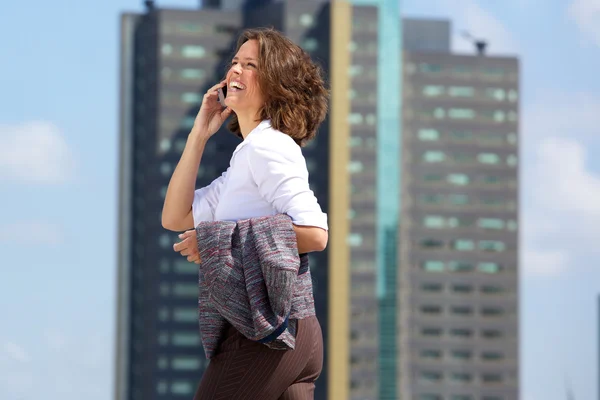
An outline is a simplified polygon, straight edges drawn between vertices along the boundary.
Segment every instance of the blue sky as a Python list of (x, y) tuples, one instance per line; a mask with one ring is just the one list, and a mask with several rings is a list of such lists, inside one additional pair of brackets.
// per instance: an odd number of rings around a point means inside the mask
[[(0, 14), (0, 37), (4, 38), (0, 58), (0, 238), (0, 312), (4, 319), (0, 331), (0, 399), (50, 398), (103, 400), (111, 398), (114, 321), (117, 175), (118, 49), (118, 20), (121, 10), (141, 10), (141, 1), (78, 2), (62, 0), (5, 3)], [(403, 7), (406, 16), (451, 18), (456, 32), (465, 29), (490, 40), (492, 53), (520, 55), (522, 70), (522, 151), (521, 156), (522, 188), (521, 355), (522, 400), (564, 400), (566, 380), (570, 381), (577, 399), (592, 400), (597, 394), (597, 296), (600, 291), (600, 161), (592, 156), (600, 151), (600, 2), (596, 0), (404, 0)], [(159, 5), (196, 7), (197, 1), (162, 1)], [(457, 37), (453, 47), (458, 51), (471, 51), (470, 46)]]

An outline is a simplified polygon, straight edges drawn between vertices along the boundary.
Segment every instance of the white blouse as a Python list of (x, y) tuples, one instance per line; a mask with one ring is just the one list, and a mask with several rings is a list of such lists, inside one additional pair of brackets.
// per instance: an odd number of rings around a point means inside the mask
[(327, 215), (323, 213), (313, 192), (309, 187), (306, 162), (300, 148), (291, 137), (271, 127), (270, 121), (262, 121), (237, 147), (233, 153), (229, 168), (209, 185), (195, 191), (192, 207), (193, 220), (195, 226), (201, 221), (234, 221), (256, 217), (270, 216), (282, 213), (289, 215), (295, 225), (319, 227), (328, 230)]

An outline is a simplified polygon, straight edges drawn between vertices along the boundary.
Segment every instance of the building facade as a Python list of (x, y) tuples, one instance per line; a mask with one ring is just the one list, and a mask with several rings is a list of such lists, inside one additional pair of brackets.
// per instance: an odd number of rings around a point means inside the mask
[[(316, 139), (304, 148), (312, 189), (329, 216), (330, 238), (327, 251), (310, 255), (317, 313), (323, 329), (326, 349), (325, 367), (316, 387), (315, 399), (511, 400), (518, 398), (517, 258), (518, 254), (518, 64), (516, 59), (453, 55), (450, 51), (450, 25), (448, 21), (400, 20), (397, 0), (328, 1), (324, 0), (208, 0), (200, 10), (149, 8), (143, 13), (121, 15), (121, 80), (118, 315), (115, 400), (191, 398), (207, 364), (201, 348), (197, 318), (197, 267), (172, 251), (178, 235), (162, 229), (160, 215), (168, 181), (180, 156), (205, 91), (221, 79), (233, 53), (237, 35), (244, 27), (273, 26), (302, 46), (325, 70), (331, 89), (330, 112)], [(205, 186), (226, 169), (238, 139), (223, 129), (208, 142), (198, 174), (197, 187)]]

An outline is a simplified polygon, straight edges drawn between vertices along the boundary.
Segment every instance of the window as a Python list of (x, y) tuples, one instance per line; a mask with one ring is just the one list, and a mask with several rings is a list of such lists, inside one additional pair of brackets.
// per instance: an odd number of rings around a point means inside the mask
[(421, 285), (421, 289), (423, 292), (436, 293), (440, 292), (444, 289), (442, 284), (434, 283), (425, 283)]
[(486, 184), (495, 185), (501, 183), (501, 178), (497, 176), (491, 175), (487, 175), (483, 177), (483, 183)]
[(510, 133), (508, 134), (507, 135), (507, 142), (510, 144), (514, 145), (517, 143), (518, 139), (516, 134), (514, 133)]
[(347, 244), (352, 247), (356, 247), (362, 245), (363, 241), (363, 238), (361, 234), (355, 233), (350, 233), (347, 238)]
[(453, 242), (453, 247), (455, 250), (462, 251), (471, 251), (475, 249), (475, 243), (471, 240), (462, 239), (458, 239)]
[(176, 322), (197, 322), (198, 318), (198, 312), (196, 308), (175, 308), (173, 314), (173, 320)]
[(438, 64), (422, 63), (420, 64), (419, 65), (419, 69), (422, 73), (435, 74), (439, 73), (442, 69), (441, 65)]
[(468, 383), (472, 380), (472, 376), (470, 374), (461, 372), (459, 373), (453, 373), (451, 376), (451, 380), (454, 382), (458, 382), (464, 384), (464, 383)]
[(467, 350), (453, 350), (451, 353), (453, 359), (459, 360), (463, 361), (470, 360), (472, 356), (471, 352)]
[(507, 156), (506, 161), (507, 165), (511, 166), (513, 167), (517, 165), (518, 161), (518, 159), (516, 155), (510, 154), (512, 155)]
[(492, 329), (487, 329), (489, 330), (484, 330), (481, 332), (481, 336), (486, 339), (492, 339), (501, 338), (502, 336), (502, 332), (498, 330)]
[(464, 109), (454, 108), (449, 110), (448, 114), (450, 118), (455, 119), (471, 119), (475, 118), (476, 114), (474, 110), (472, 109)]
[(438, 372), (436, 372), (424, 371), (420, 373), (420, 380), (425, 383), (436, 383), (442, 380), (442, 374)]
[(502, 382), (502, 376), (499, 374), (483, 374), (481, 378), (483, 383), (486, 384), (497, 384)]
[(421, 394), (420, 396), (419, 394), (418, 400), (443, 400), (441, 396), (440, 395), (432, 394)]
[(169, 336), (167, 332), (160, 332), (158, 339), (158, 343), (163, 346), (167, 345), (169, 341)]
[(473, 291), (473, 287), (471, 285), (465, 284), (454, 284), (452, 287), (452, 289), (454, 293), (463, 294), (467, 294), (472, 292)]
[(177, 30), (183, 33), (199, 33), (203, 30), (201, 25), (196, 23), (188, 22), (182, 22), (177, 24)]
[(461, 142), (465, 142), (473, 140), (473, 136), (472, 132), (468, 131), (450, 131), (449, 134), (450, 138), (455, 141)]
[(431, 315), (438, 315), (442, 313), (442, 309), (440, 306), (430, 305), (424, 305), (426, 306), (421, 306), (421, 312), (422, 314)]
[(171, 368), (174, 370), (196, 370), (200, 369), (201, 365), (201, 360), (195, 357), (175, 356), (171, 362)]
[(183, 79), (202, 79), (206, 76), (206, 72), (202, 69), (190, 68), (186, 68), (181, 70), (180, 75)]
[(350, 76), (353, 77), (360, 75), (363, 73), (363, 67), (359, 65), (351, 65), (348, 71)]
[(452, 314), (460, 316), (468, 316), (472, 314), (472, 308), (467, 306), (455, 306), (451, 308)]
[(302, 14), (299, 19), (300, 25), (304, 27), (312, 27), (314, 24), (314, 18), (311, 14), (305, 13), (306, 14)]
[(443, 152), (439, 151), (428, 151), (423, 154), (423, 160), (428, 163), (433, 163), (442, 162), (445, 160), (445, 156)]
[(420, 353), (420, 357), (424, 359), (440, 359), (442, 356), (442, 352), (439, 350), (422, 350)]
[(508, 98), (510, 102), (516, 102), (518, 99), (518, 93), (516, 90), (512, 89), (508, 91)]
[(158, 394), (165, 394), (167, 390), (167, 382), (163, 380), (162, 380), (158, 382), (156, 388)]
[(198, 297), (198, 285), (195, 283), (174, 283), (173, 286), (173, 295), (181, 297)]
[(164, 233), (159, 236), (159, 243), (160, 247), (165, 248), (167, 248), (173, 245), (176, 242), (172, 242), (170, 235), (166, 233)]
[(491, 262), (482, 262), (478, 264), (478, 269), (480, 272), (492, 274), (500, 272), (502, 268), (499, 264)]
[(435, 141), (439, 139), (440, 137), (440, 132), (434, 129), (420, 129), (418, 132), (418, 136), (419, 140), (424, 141)]
[(184, 381), (174, 381), (171, 386), (171, 393), (173, 394), (184, 395), (190, 395), (194, 393), (195, 385), (190, 382)]
[(481, 290), (482, 293), (487, 294), (498, 294), (504, 292), (504, 288), (503, 288), (499, 286), (487, 285), (483, 285), (480, 290)]
[(430, 272), (443, 272), (445, 267), (445, 266), (444, 262), (440, 261), (427, 261), (423, 263), (422, 267), (425, 271)]
[(191, 129), (194, 125), (195, 120), (195, 116), (187, 116), (183, 118), (181, 122), (180, 127), (184, 129)]
[(512, 122), (516, 122), (518, 120), (518, 116), (517, 112), (513, 111), (509, 111), (508, 114), (508, 120)]
[(450, 87), (448, 92), (450, 96), (455, 97), (472, 97), (474, 94), (474, 88), (472, 87)]
[(442, 175), (438, 174), (427, 174), (423, 176), (423, 181), (425, 182), (432, 183), (441, 182), (443, 179)]
[(420, 246), (423, 248), (432, 249), (436, 249), (443, 248), (444, 246), (444, 242), (440, 240), (434, 239), (424, 239), (420, 241)]
[(318, 41), (314, 38), (306, 38), (303, 43), (303, 45), (304, 49), (308, 52), (312, 52), (318, 49)]
[(348, 171), (352, 174), (362, 172), (364, 169), (363, 163), (359, 161), (350, 161), (350, 163), (348, 165)]
[(502, 101), (506, 98), (506, 94), (505, 90), (498, 88), (488, 88), (485, 90), (485, 94), (487, 98), (492, 99), (498, 101)]
[(167, 368), (168, 364), (168, 361), (166, 357), (162, 357), (162, 356), (158, 358), (157, 363), (157, 367), (162, 370)]
[(181, 100), (183, 103), (190, 104), (200, 104), (202, 101), (202, 97), (201, 95), (197, 93), (187, 92), (188, 93), (183, 93), (181, 96)]
[(498, 361), (504, 359), (504, 355), (502, 353), (496, 352), (483, 352), (481, 355), (482, 360), (487, 361)]
[(440, 229), (445, 227), (445, 218), (440, 216), (426, 216), (424, 219), (423, 224), (425, 227), (430, 228)]
[(462, 194), (450, 194), (448, 197), (452, 205), (466, 205), (469, 203), (469, 199), (468, 195)]
[(485, 240), (483, 240), (479, 242), (479, 249), (483, 251), (490, 252), (501, 252), (505, 250), (506, 248), (505, 244), (503, 242), (499, 241)]
[(177, 274), (192, 274), (197, 275), (198, 273), (198, 265), (191, 263), (186, 260), (176, 260), (178, 261), (174, 261), (174, 272)]
[(481, 71), (482, 75), (487, 78), (495, 79), (502, 78), (504, 74), (504, 70), (500, 67), (493, 67), (489, 66), (487, 67), (483, 67)]
[(478, 161), (483, 164), (498, 164), (500, 160), (500, 158), (497, 154), (493, 153), (479, 153), (477, 157)]
[(490, 218), (480, 218), (478, 221), (478, 226), (483, 229), (495, 230), (499, 230), (504, 229), (504, 222), (502, 219)]
[(196, 332), (174, 332), (172, 338), (172, 344), (175, 346), (184, 347), (193, 346), (197, 346), (201, 343), (199, 334)]
[(163, 176), (168, 176), (172, 173), (173, 169), (172, 165), (171, 164), (167, 162), (163, 162), (160, 166), (160, 171)]
[(467, 262), (461, 261), (453, 261), (448, 264), (448, 269), (453, 272), (470, 272), (474, 269), (472, 264)]
[(203, 58), (206, 53), (205, 49), (201, 46), (193, 45), (186, 45), (182, 47), (181, 52), (184, 58)]
[(444, 87), (442, 86), (428, 85), (429, 86), (424, 86), (422, 90), (422, 94), (427, 97), (436, 97), (440, 96), (444, 94)]
[(447, 179), (449, 183), (454, 185), (461, 186), (467, 185), (469, 182), (469, 178), (467, 175), (463, 174), (450, 174)]
[(517, 230), (518, 226), (516, 221), (512, 220), (509, 220), (507, 223), (507, 228), (509, 231), (513, 231)]
[(424, 195), (420, 196), (421, 203), (426, 204), (438, 204), (442, 203), (443, 197), (442, 195), (434, 194), (428, 194)]
[(470, 329), (462, 328), (456, 328), (450, 330), (450, 335), (456, 338), (468, 338), (472, 336), (472, 332)]
[(348, 122), (352, 125), (362, 124), (363, 122), (363, 118), (362, 114), (358, 113), (351, 113), (348, 118)]
[(349, 140), (349, 144), (351, 148), (355, 147), (359, 147), (362, 146), (363, 142), (362, 138), (357, 136), (351, 136)]
[(438, 337), (442, 335), (442, 329), (438, 328), (424, 328), (420, 331), (423, 336), (434, 337)]
[(470, 164), (474, 162), (475, 158), (473, 155), (466, 153), (456, 153), (453, 158), (456, 163), (463, 164)]
[(494, 307), (483, 307), (481, 310), (481, 314), (486, 317), (493, 317), (500, 316), (504, 314), (504, 310), (502, 308)]
[(174, 47), (170, 44), (163, 44), (162, 48), (161, 49), (163, 55), (168, 55), (172, 54), (173, 48)]

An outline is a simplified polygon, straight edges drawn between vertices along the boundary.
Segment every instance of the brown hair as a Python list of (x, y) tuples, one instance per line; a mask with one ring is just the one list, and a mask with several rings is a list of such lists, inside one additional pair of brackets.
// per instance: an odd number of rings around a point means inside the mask
[[(279, 32), (269, 28), (245, 30), (238, 39), (236, 53), (246, 41), (254, 40), (258, 42), (259, 49), (258, 82), (265, 99), (265, 104), (259, 111), (260, 120), (270, 119), (273, 128), (291, 136), (301, 147), (314, 138), (318, 128), (325, 118), (327, 112), (329, 92), (325, 87), (321, 68), (313, 62), (308, 54), (301, 48)], [(236, 115), (232, 112), (232, 120), (227, 128), (241, 138), (239, 123)]]

